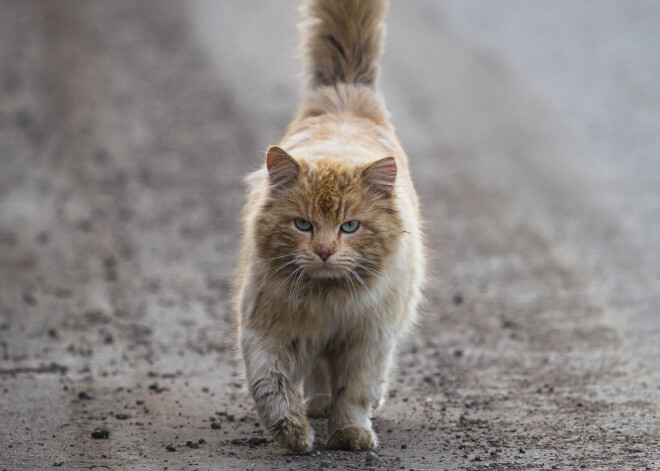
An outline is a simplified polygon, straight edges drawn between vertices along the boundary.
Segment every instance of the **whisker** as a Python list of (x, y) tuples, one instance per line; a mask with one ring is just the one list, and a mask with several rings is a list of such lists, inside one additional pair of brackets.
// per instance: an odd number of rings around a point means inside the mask
[(296, 252), (292, 252), (290, 253), (289, 253), (274, 257), (266, 259), (261, 260), (259, 261), (266, 262), (271, 261), (273, 260), (296, 255)]
[(362, 264), (355, 262), (355, 266), (359, 267), (359, 268), (363, 269), (372, 275), (380, 279), (382, 279), (382, 276), (376, 272)]
[(356, 279), (362, 286), (364, 290), (371, 300), (373, 303), (374, 299), (371, 293), (362, 279), (356, 271), (350, 268), (350, 272), (352, 272), (356, 278)]
[(273, 299), (287, 282), (290, 279), (300, 270), (302, 270), (302, 267), (298, 267), (283, 280), (280, 282), (270, 297), (260, 306), (259, 310), (260, 310)]
[[(382, 265), (377, 262), (363, 258), (354, 254), (354, 258), (359, 260), (368, 265), (372, 265), (376, 268), (382, 268)], [(399, 281), (405, 282), (406, 280), (394, 272), (390, 272), (388, 275), (393, 277)], [(362, 266), (362, 268), (368, 271), (371, 270), (366, 266)], [(371, 272), (374, 276), (378, 276), (372, 269)], [(360, 265), (359, 263), (355, 263), (355, 265)]]
[[(346, 278), (349, 283), (349, 291), (351, 295), (351, 299), (352, 299), (356, 302), (360, 302), (359, 296), (357, 294), (357, 290), (356, 290), (351, 277), (351, 273), (350, 271), (345, 273), (347, 273), (347, 278)], [(355, 292), (355, 298), (353, 295), (354, 290)]]
[(266, 280), (276, 273), (281, 270), (287, 266), (292, 264), (295, 263), (295, 259), (280, 265), (269, 274), (268, 275), (266, 278)]

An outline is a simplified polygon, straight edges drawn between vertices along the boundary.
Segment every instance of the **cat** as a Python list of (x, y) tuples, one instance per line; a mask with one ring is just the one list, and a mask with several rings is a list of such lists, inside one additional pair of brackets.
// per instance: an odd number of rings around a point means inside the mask
[[(415, 321), (425, 275), (425, 259), (418, 202), (405, 157), (376, 84), (385, 26), (386, 0), (311, 0), (302, 5), (309, 19), (303, 24), (303, 47), (307, 63), (307, 94), (280, 144), (268, 148), (264, 167), (246, 177), (249, 189), (243, 217), (244, 230), (237, 281), (238, 335), (248, 385), (261, 420), (279, 444), (295, 452), (306, 453), (313, 449), (314, 434), (307, 417), (328, 416), (328, 448), (355, 450), (377, 449), (378, 443), (370, 418), (382, 404), (397, 343)], [(304, 382), (304, 405), (299, 391)]]

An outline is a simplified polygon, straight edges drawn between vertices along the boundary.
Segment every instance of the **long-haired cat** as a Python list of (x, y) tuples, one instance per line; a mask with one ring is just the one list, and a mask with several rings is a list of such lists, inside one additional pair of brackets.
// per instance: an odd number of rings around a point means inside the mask
[[(296, 452), (310, 452), (315, 437), (306, 416), (328, 416), (328, 447), (355, 450), (376, 448), (379, 443), (370, 423), (373, 412), (382, 404), (397, 342), (415, 320), (424, 274), (424, 259), (418, 200), (409, 174), (407, 157), (401, 147), (375, 84), (385, 27), (386, 0), (309, 0), (304, 7), (310, 19), (302, 26), (308, 76), (307, 94), (281, 143), (268, 149), (264, 167), (248, 176), (249, 191), (244, 216), (244, 232), (238, 282), (239, 337), (249, 387), (261, 420), (278, 443)], [(304, 404), (300, 396), (301, 382), (304, 387)]]

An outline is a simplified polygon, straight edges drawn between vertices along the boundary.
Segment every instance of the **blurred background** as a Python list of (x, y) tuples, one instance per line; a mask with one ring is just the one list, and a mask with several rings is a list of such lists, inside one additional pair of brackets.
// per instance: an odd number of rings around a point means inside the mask
[[(301, 98), (301, 64), (297, 55), (298, 1), (2, 1), (0, 18), (0, 469), (44, 469), (59, 464), (68, 469), (360, 469), (365, 455), (324, 450), (324, 423), (316, 420), (318, 454), (292, 457), (269, 441), (243, 388), (234, 348), (231, 288), (238, 244), (244, 174), (261, 166), (266, 146), (278, 143)], [(433, 270), (420, 327), (403, 348), (383, 417), (374, 422), (382, 441), (377, 465), (386, 469), (657, 469), (660, 465), (660, 44), (660, 4), (653, 1), (428, 1), (392, 2), (380, 82), (422, 200)], [(90, 434), (97, 427), (107, 428), (110, 438), (95, 440)]]

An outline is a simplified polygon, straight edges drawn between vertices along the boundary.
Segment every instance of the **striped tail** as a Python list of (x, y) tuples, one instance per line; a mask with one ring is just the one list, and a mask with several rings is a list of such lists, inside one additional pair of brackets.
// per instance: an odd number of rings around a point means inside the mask
[(303, 23), (303, 45), (306, 61), (308, 80), (308, 86), (312, 89), (322, 86), (331, 86), (341, 83), (352, 85), (363, 85), (374, 88), (379, 67), (378, 62), (382, 53), (385, 28), (384, 21), (387, 9), (387, 0), (309, 0), (304, 3), (304, 10), (310, 19)]

